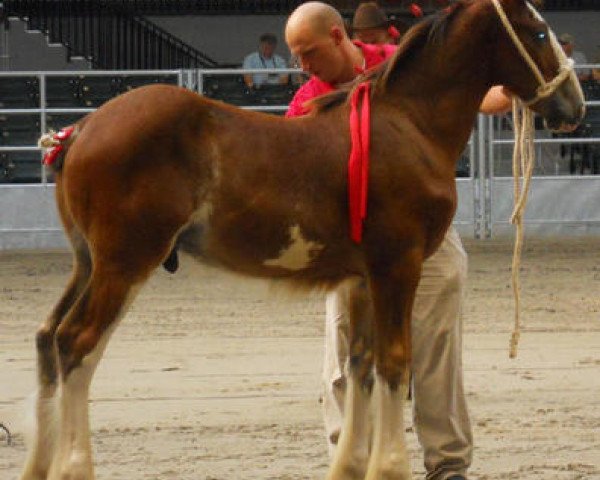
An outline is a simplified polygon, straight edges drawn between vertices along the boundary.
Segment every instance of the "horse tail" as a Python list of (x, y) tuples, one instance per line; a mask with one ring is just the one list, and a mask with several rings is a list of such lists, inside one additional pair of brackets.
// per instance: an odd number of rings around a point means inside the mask
[(45, 150), (43, 160), (43, 164), (51, 168), (57, 174), (62, 168), (65, 156), (70, 145), (74, 142), (82, 128), (87, 116), (73, 124), (63, 128), (58, 132), (51, 130), (46, 134), (42, 135), (38, 142), (38, 146)]

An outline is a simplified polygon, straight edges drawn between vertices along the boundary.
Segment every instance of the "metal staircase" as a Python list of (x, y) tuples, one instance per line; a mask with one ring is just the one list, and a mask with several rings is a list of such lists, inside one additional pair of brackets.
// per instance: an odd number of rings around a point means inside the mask
[(185, 43), (163, 29), (123, 5), (110, 0), (6, 0), (3, 3), (4, 18), (18, 17), (26, 21), (28, 30), (40, 31), (45, 34), (50, 44), (59, 43), (66, 47), (69, 57), (82, 57), (90, 61), (94, 68), (108, 70), (203, 68), (218, 67), (218, 63), (200, 51)]

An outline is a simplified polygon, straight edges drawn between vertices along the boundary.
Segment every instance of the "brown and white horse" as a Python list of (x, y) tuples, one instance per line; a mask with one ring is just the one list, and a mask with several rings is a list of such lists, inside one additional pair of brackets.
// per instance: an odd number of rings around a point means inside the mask
[[(72, 137), (62, 142), (65, 156), (55, 164), (57, 207), (74, 252), (74, 271), (63, 295), (37, 333), (39, 391), (36, 406), (37, 432), (21, 479), (81, 480), (94, 478), (88, 416), (88, 394), (92, 376), (114, 329), (144, 282), (161, 263), (174, 271), (179, 249), (199, 259), (251, 276), (285, 279), (307, 287), (332, 287), (348, 277), (362, 277), (367, 285), (363, 299), (357, 297), (357, 312), (372, 308), (374, 321), (352, 314), (350, 377), (345, 425), (328, 479), (407, 479), (411, 476), (403, 440), (402, 407), (411, 353), (409, 341), (411, 310), (423, 260), (435, 251), (452, 220), (456, 204), (454, 167), (468, 140), (481, 101), (491, 85), (502, 84), (524, 100), (536, 99), (530, 107), (544, 117), (550, 128), (575, 125), (583, 116), (583, 97), (573, 74), (562, 75), (566, 62), (546, 24), (524, 0), (498, 0), (517, 39), (509, 35), (492, 0), (462, 0), (449, 9), (411, 29), (389, 63), (363, 80), (371, 82), (372, 126), (368, 210), (362, 243), (354, 243), (349, 236), (347, 163), (350, 147), (347, 92), (341, 92), (317, 102), (314, 113), (304, 118), (286, 119), (242, 110), (204, 98), (184, 89), (160, 85), (137, 89), (108, 102), (76, 125)], [(374, 402), (375, 424), (371, 440), (364, 423), (369, 402)], [(540, 81), (555, 89), (540, 96)], [(373, 349), (358, 337), (373, 334)], [(531, 61), (527, 61), (514, 42), (520, 43)]]

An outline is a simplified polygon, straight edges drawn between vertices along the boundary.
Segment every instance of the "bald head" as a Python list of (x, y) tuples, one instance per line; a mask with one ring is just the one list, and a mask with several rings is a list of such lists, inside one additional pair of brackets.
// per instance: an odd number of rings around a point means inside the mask
[(324, 36), (328, 35), (333, 27), (337, 27), (344, 30), (344, 22), (339, 12), (331, 6), (322, 2), (312, 1), (300, 5), (290, 16), (287, 22), (285, 32), (287, 42), (298, 35)]
[(353, 44), (347, 35), (342, 17), (336, 9), (322, 2), (312, 1), (300, 5), (290, 16), (286, 25), (285, 33), (286, 41), (292, 54), (297, 58), (302, 69), (324, 81), (333, 84), (338, 84), (352, 80), (356, 76), (355, 67), (360, 67), (363, 63), (363, 56), (361, 50)]

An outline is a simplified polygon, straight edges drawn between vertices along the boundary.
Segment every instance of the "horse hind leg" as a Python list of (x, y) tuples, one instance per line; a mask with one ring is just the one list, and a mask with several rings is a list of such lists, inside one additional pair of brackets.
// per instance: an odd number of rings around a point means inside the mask
[(57, 359), (55, 345), (55, 335), (57, 329), (67, 313), (81, 295), (87, 284), (91, 270), (91, 261), (87, 244), (74, 230), (70, 235), (74, 251), (74, 265), (72, 275), (60, 299), (49, 316), (40, 326), (36, 334), (37, 366), (37, 380), (38, 388), (34, 396), (33, 429), (27, 459), (20, 480), (31, 480), (46, 479), (53, 455), (57, 430), (56, 404), (55, 399), (58, 381)]
[(349, 316), (349, 355), (346, 367), (347, 384), (343, 411), (344, 417), (341, 432), (330, 469), (327, 476), (327, 480), (363, 480), (366, 471), (369, 453), (371, 427), (369, 408), (373, 379), (372, 325), (373, 316), (372, 305), (368, 289), (362, 279), (353, 279), (339, 287), (336, 293), (338, 301)]
[[(150, 268), (142, 273), (138, 270), (113, 264), (109, 261), (103, 261), (94, 257), (94, 267), (89, 281), (82, 294), (57, 330), (56, 339), (61, 393), (59, 405), (59, 423), (57, 443), (48, 478), (50, 480), (90, 480), (94, 478), (90, 437), (88, 406), (89, 389), (93, 375), (112, 333), (149, 272)], [(152, 267), (156, 267), (161, 261), (158, 260)]]

